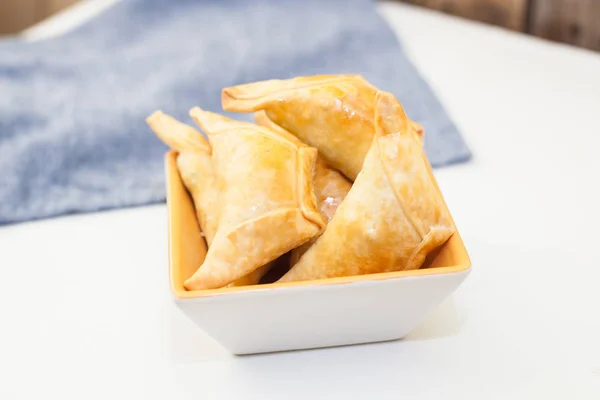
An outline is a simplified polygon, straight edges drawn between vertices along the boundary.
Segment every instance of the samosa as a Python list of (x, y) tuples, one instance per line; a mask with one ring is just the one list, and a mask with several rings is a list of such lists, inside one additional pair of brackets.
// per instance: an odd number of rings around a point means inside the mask
[(430, 176), (422, 146), (399, 102), (389, 93), (379, 92), (376, 97), (374, 118), (375, 136), (361, 171), (349, 192), (323, 233), (310, 248), (279, 282), (284, 282), (327, 278), (414, 269), (419, 268), (428, 253), (448, 240), (455, 230), (440, 194)]
[[(222, 105), (224, 110), (239, 112), (252, 112), (264, 110), (269, 119), (291, 133), (310, 146), (316, 147), (328, 165), (340, 171), (353, 182), (362, 168), (364, 159), (372, 143), (375, 130), (373, 125), (376, 94), (379, 90), (359, 75), (319, 75), (308, 77), (301, 77), (285, 80), (270, 80), (240, 85), (222, 89)], [(421, 126), (410, 121), (411, 129), (422, 135), (423, 130)]]
[[(217, 230), (218, 194), (215, 188), (215, 177), (211, 157), (212, 150), (206, 138), (199, 132), (192, 127), (177, 120), (161, 111), (157, 111), (147, 118), (147, 122), (156, 135), (167, 145), (178, 152), (177, 161), (177, 166), (184, 185), (190, 194), (194, 203), (199, 225), (209, 249)], [(268, 263), (249, 274), (229, 284), (229, 286), (241, 286), (258, 284), (263, 275), (271, 268), (272, 264)]]
[(217, 205), (217, 229), (205, 260), (193, 276), (183, 283), (189, 290), (219, 288), (248, 275), (287, 252), (316, 236), (324, 229), (325, 223), (318, 211), (313, 186), (313, 170), (318, 151), (312, 147), (302, 146), (268, 129), (251, 123), (235, 121), (215, 113), (208, 112), (196, 107), (189, 114), (208, 136), (212, 151), (213, 168), (218, 172), (215, 177), (215, 187), (219, 194)]

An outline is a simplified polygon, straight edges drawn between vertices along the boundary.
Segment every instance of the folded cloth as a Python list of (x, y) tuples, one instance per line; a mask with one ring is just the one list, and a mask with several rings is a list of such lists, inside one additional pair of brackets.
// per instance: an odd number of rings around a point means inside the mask
[[(14, 39), (0, 41), (0, 224), (4, 224), (65, 214), (147, 204), (165, 201), (163, 155), (166, 149), (145, 124), (145, 117), (158, 108), (188, 122), (187, 111), (194, 105), (220, 112), (220, 88), (252, 81), (317, 74), (361, 73), (372, 84), (397, 95), (410, 118), (422, 124), (426, 131), (425, 148), (431, 163), (436, 166), (468, 160), (470, 153), (457, 130), (430, 89), (403, 52), (394, 34), (375, 10), (375, 4), (369, 0), (202, 0), (122, 0), (91, 21), (60, 37), (32, 43)], [(250, 116), (228, 114), (241, 120)]]

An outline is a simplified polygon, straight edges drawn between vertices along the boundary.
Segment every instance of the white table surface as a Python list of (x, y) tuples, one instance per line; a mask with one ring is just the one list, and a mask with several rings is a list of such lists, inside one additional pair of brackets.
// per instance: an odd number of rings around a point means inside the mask
[[(471, 163), (436, 171), (439, 183), (473, 259), (473, 272), (464, 284), (404, 340), (387, 343), (244, 357), (231, 356), (176, 309), (167, 288), (167, 217), (165, 205), (54, 219), (0, 228), (0, 399), (45, 398), (58, 394), (62, 399), (119, 398), (169, 399), (308, 398), (312, 397), (436, 399), (600, 399), (600, 192), (600, 55), (389, 2), (379, 7), (464, 134), (475, 155)], [(73, 10), (27, 35), (36, 38), (66, 29), (115, 0), (99, 0)]]

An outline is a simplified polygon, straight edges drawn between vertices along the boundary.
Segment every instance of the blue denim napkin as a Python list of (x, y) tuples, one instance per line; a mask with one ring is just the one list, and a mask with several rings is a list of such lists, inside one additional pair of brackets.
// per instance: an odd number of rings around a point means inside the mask
[[(440, 166), (469, 159), (470, 153), (457, 130), (428, 86), (404, 54), (394, 34), (369, 0), (252, 0), (123, 0), (90, 22), (61, 37), (33, 43), (13, 39), (0, 41), (0, 224), (4, 224), (65, 214), (147, 204), (164, 201), (163, 155), (166, 149), (145, 124), (145, 117), (158, 107), (191, 124), (187, 112), (194, 104), (211, 111), (220, 111), (220, 88), (252, 81), (317, 74), (358, 73), (380, 88), (394, 93), (403, 104), (409, 116), (423, 125), (426, 132), (425, 147), (432, 165)], [(237, 118), (246, 116), (228, 114)]]

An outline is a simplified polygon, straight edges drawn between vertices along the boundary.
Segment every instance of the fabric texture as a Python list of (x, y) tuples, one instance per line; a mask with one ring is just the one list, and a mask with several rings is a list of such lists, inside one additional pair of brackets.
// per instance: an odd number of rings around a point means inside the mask
[[(0, 41), (0, 224), (4, 224), (65, 214), (156, 203), (165, 200), (163, 158), (166, 148), (145, 124), (145, 117), (158, 108), (190, 124), (188, 110), (197, 104), (207, 110), (220, 112), (220, 91), (223, 87), (260, 80), (318, 74), (359, 73), (377, 87), (397, 95), (409, 117), (425, 126), (425, 150), (434, 167), (469, 160), (470, 153), (456, 128), (428, 86), (405, 55), (393, 32), (377, 12), (372, 0), (122, 0), (91, 21), (61, 37), (30, 43), (11, 38)], [(226, 113), (230, 117), (250, 120), (250, 116)]]

